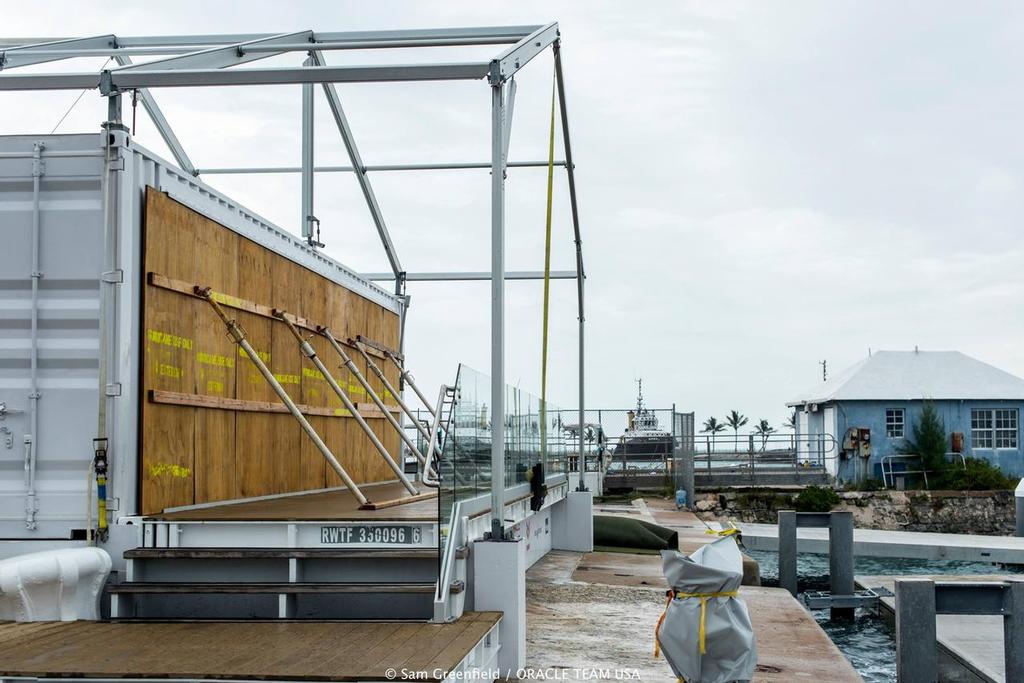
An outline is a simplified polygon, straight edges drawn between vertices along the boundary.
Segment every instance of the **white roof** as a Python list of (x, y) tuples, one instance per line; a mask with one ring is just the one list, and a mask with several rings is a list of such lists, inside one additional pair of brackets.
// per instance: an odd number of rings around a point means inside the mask
[(956, 351), (879, 351), (828, 380), (805, 392), (787, 404), (791, 406), (807, 403), (823, 403), (836, 400), (885, 400), (958, 399), (969, 400), (1024, 399), (1024, 380), (1006, 372)]

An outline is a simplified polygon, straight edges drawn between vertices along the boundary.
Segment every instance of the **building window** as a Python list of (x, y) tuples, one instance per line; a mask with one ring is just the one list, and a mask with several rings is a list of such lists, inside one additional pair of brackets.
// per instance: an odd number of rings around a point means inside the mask
[(1018, 449), (1018, 409), (996, 409), (994, 410), (971, 410), (971, 428), (972, 448), (989, 449), (993, 448)]
[(886, 436), (889, 438), (903, 438), (904, 434), (905, 414), (903, 409), (886, 409), (885, 413), (886, 427)]

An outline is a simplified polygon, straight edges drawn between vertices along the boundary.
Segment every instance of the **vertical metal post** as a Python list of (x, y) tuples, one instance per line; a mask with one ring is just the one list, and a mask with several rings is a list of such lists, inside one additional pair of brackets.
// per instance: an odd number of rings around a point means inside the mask
[(491, 475), (491, 541), (504, 540), (505, 438), (504, 326), (505, 312), (505, 205), (504, 108), (504, 83), (492, 84), (491, 249), (492, 253), (491, 292)]
[(797, 541), (796, 512), (792, 510), (779, 510), (778, 515), (778, 548), (779, 586), (786, 589), (795, 597), (797, 593)]
[[(311, 246), (320, 246), (314, 232), (314, 99), (313, 83), (302, 84), (302, 141), (301, 208), (301, 224), (302, 235)], [(314, 62), (311, 55), (303, 62), (303, 66), (312, 66)]]
[(1005, 681), (1024, 681), (1024, 582), (1010, 581), (1004, 591), (1004, 645)]
[(936, 647), (936, 603), (934, 582), (922, 579), (896, 580), (895, 586), (896, 626), (896, 669), (898, 683), (934, 683), (938, 678), (938, 671)]
[[(848, 511), (830, 513), (829, 543), (830, 591), (833, 597), (839, 595), (846, 596), (854, 594), (853, 513)], [(854, 608), (831, 608), (830, 615), (831, 619), (842, 618), (853, 618), (855, 612)]]

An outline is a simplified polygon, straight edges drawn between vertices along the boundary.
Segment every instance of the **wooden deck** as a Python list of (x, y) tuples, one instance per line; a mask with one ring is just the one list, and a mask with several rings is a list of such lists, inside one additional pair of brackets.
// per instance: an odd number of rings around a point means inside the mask
[(398, 481), (360, 486), (368, 499), (377, 504), (411, 498), (410, 502), (393, 504), (382, 509), (363, 509), (348, 490), (344, 489), (266, 498), (244, 502), (236, 502), (168, 511), (147, 517), (147, 519), (167, 521), (427, 521), (436, 521), (438, 517), (438, 502), (436, 496), (424, 499), (421, 495), (431, 493), (436, 490), (420, 486), (420, 496), (413, 498)]
[(0, 676), (161, 679), (172, 678), (329, 681), (385, 680), (387, 668), (425, 673), (430, 681), (435, 670), (451, 671), (500, 619), (500, 612), (467, 612), (459, 621), (446, 624), (416, 623), (308, 623), (297, 622), (141, 623), (84, 622), (0, 623)]

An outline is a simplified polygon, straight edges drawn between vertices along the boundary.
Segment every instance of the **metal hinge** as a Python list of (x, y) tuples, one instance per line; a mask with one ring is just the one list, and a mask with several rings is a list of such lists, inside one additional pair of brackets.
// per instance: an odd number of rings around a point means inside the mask
[(109, 271), (102, 273), (101, 278), (103, 282), (110, 283), (119, 284), (124, 282), (124, 274), (122, 269), (116, 269), (118, 270)]
[(33, 177), (41, 177), (45, 175), (45, 161), (41, 159), (33, 159), (33, 163), (32, 172)]
[(109, 397), (118, 397), (122, 395), (122, 384), (118, 382), (114, 383), (110, 383), (106, 384), (105, 389), (105, 395)]
[(124, 158), (120, 156), (117, 158), (108, 160), (108, 171), (125, 171), (125, 165)]

